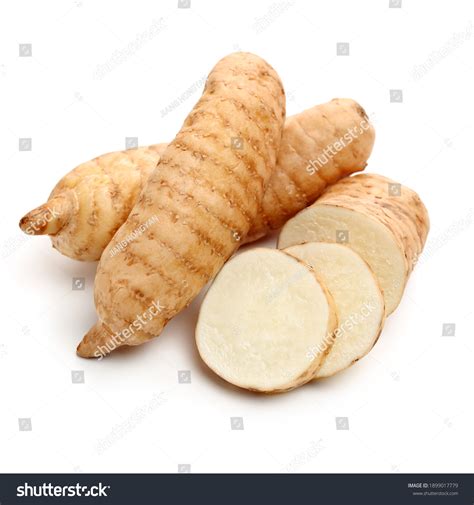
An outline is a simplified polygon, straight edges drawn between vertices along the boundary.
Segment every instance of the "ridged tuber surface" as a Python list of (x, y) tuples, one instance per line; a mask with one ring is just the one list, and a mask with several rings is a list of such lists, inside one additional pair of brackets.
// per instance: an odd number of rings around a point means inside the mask
[(80, 165), (64, 176), (54, 188), (47, 202), (25, 215), (20, 222), (21, 229), (31, 235), (50, 234), (53, 246), (63, 254), (74, 259), (86, 261), (95, 261), (99, 259), (103, 251), (119, 227), (124, 223), (137, 199), (139, 194), (147, 179), (158, 163), (161, 154), (166, 147), (165, 143), (152, 146), (104, 154)]
[[(222, 59), (209, 74), (203, 95), (189, 115), (179, 133), (162, 154), (158, 167), (153, 171), (130, 214), (102, 255), (95, 282), (95, 300), (99, 321), (86, 335), (78, 347), (78, 354), (84, 357), (99, 357), (122, 345), (139, 345), (158, 335), (168, 321), (189, 304), (239, 246), (239, 237), (245, 237), (260, 210), (264, 192), (275, 166), (285, 115), (284, 91), (278, 75), (263, 59), (249, 53), (234, 53)], [(159, 219), (139, 234), (135, 231), (155, 218)], [(127, 246), (117, 254), (111, 254), (120, 243)], [(134, 232), (137, 236), (132, 241), (127, 240)]]
[(353, 173), (364, 169), (372, 150), (375, 138), (375, 131), (362, 107), (352, 99), (334, 99), (329, 102), (306, 110), (287, 119), (278, 156), (277, 166), (264, 197), (263, 208), (249, 235), (249, 238), (264, 236), (268, 231), (278, 229), (290, 218), (316, 200), (328, 186)]
[[(286, 119), (276, 166), (266, 189), (261, 209), (252, 224), (247, 237), (242, 237), (242, 242), (250, 242), (281, 226), (285, 221), (314, 201), (327, 186), (352, 173), (365, 168), (374, 143), (375, 133), (362, 107), (352, 99), (335, 99), (330, 102), (315, 106)], [(26, 215), (20, 222), (22, 229), (32, 234), (50, 234), (54, 247), (62, 253), (74, 259), (90, 261), (98, 260), (108, 242), (127, 217), (147, 179), (158, 163), (166, 143), (105, 154), (79, 166), (66, 175), (54, 189), (48, 202)], [(58, 211), (52, 216), (48, 213), (50, 220), (47, 229), (37, 225), (51, 206)], [(68, 205), (59, 205), (58, 199), (70, 201)]]

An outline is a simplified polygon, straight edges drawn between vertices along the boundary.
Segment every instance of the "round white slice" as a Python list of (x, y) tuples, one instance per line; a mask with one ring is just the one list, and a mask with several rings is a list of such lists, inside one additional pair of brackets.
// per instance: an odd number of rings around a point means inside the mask
[(283, 249), (293, 245), (309, 242), (334, 242), (345, 243), (360, 255), (370, 266), (377, 278), (384, 295), (387, 315), (393, 312), (398, 305), (402, 296), (407, 279), (407, 269), (405, 256), (395, 238), (388, 228), (378, 221), (360, 212), (333, 205), (315, 204), (301, 212), (287, 222), (282, 229), (278, 241), (278, 248)]
[(376, 278), (368, 264), (355, 252), (347, 246), (335, 243), (313, 242), (287, 248), (283, 251), (303, 261), (313, 268), (332, 296), (335, 303), (338, 319), (338, 327), (334, 333), (335, 338), (332, 346), (315, 374), (315, 378), (328, 377), (346, 368), (369, 352), (379, 337), (383, 324), (385, 315), (384, 300)]
[[(286, 391), (310, 381), (334, 339), (333, 333), (337, 326), (334, 302), (326, 289), (319, 281), (314, 271), (301, 261), (279, 250), (256, 248), (238, 255), (226, 263), (212, 284), (202, 304), (196, 330), (196, 343), (202, 359), (216, 374), (234, 385), (251, 390), (270, 393)], [(321, 349), (313, 356), (308, 352), (315, 349)]]

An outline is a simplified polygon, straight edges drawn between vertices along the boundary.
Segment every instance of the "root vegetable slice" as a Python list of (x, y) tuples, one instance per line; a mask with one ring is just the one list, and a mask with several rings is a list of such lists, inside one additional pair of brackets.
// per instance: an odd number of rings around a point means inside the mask
[[(330, 292), (335, 302), (339, 324), (334, 334), (335, 338), (333, 344), (316, 373), (315, 378), (328, 377), (348, 367), (369, 352), (379, 337), (385, 317), (384, 300), (376, 278), (368, 264), (354, 251), (347, 246), (335, 243), (318, 243), (314, 242), (290, 247), (283, 251), (301, 260), (313, 268), (318, 276)], [(315, 350), (310, 350), (311, 357)]]
[[(326, 342), (332, 343), (334, 339), (333, 333), (337, 326), (337, 318), (333, 300), (312, 269), (299, 260), (278, 250), (258, 248), (242, 253), (227, 263), (215, 279), (202, 304), (196, 330), (196, 343), (202, 359), (214, 372), (227, 381), (242, 388), (269, 393), (282, 392), (294, 388), (311, 380), (327, 351)], [(321, 349), (312, 359), (308, 355), (308, 349)]]
[(312, 205), (287, 222), (281, 232), (278, 243), (279, 249), (306, 242), (344, 242), (362, 256), (375, 273), (384, 294), (387, 315), (393, 312), (399, 303), (409, 276), (424, 246), (429, 228), (429, 219), (427, 211), (420, 198), (414, 191), (387, 178), (373, 174), (362, 174), (346, 178), (331, 187)]

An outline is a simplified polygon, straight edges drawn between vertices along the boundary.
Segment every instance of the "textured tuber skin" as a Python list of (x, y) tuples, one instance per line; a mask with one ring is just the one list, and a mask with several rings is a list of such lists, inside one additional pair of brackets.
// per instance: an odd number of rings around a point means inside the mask
[[(158, 144), (138, 149), (132, 149), (105, 154), (78, 166), (61, 179), (52, 192), (47, 202), (25, 215), (20, 222), (20, 228), (26, 233), (34, 235), (50, 235), (54, 247), (63, 254), (74, 259), (86, 261), (97, 261), (116, 231), (126, 219), (148, 177), (157, 164), (167, 144)], [(45, 221), (47, 225), (41, 226)]]
[(249, 235), (248, 241), (264, 236), (268, 231), (280, 228), (287, 220), (312, 203), (322, 194), (326, 187), (355, 172), (364, 170), (372, 150), (375, 139), (375, 131), (362, 107), (355, 100), (337, 98), (326, 103), (306, 110), (287, 119), (278, 156), (277, 166), (264, 197), (263, 208)]
[[(189, 304), (240, 245), (238, 238), (246, 236), (261, 207), (264, 192), (275, 166), (285, 117), (284, 91), (278, 75), (263, 59), (249, 53), (234, 53), (220, 60), (209, 75), (202, 97), (188, 116), (181, 130), (162, 154), (158, 167), (153, 171), (129, 216), (104, 251), (100, 261), (95, 282), (95, 300), (99, 321), (84, 337), (76, 352), (82, 357), (100, 357), (122, 345), (139, 345), (160, 334), (167, 322)], [(128, 243), (126, 238), (155, 216), (159, 219)], [(125, 242), (128, 246), (118, 254), (111, 255), (117, 245)], [(136, 322), (140, 314), (142, 321)]]
[(318, 200), (317, 204), (339, 206), (366, 214), (385, 225), (392, 233), (404, 254), (406, 266), (406, 281), (411, 273), (424, 247), (430, 226), (428, 211), (417, 193), (409, 188), (401, 185), (400, 195), (395, 198), (387, 198), (387, 192), (388, 184), (398, 184), (389, 178), (376, 174), (360, 174), (352, 177), (345, 179), (327, 190)]
[[(363, 108), (356, 102), (350, 99), (335, 99), (327, 103), (315, 106), (286, 119), (276, 166), (266, 189), (261, 210), (254, 220), (247, 236), (242, 238), (242, 243), (255, 240), (280, 227), (285, 221), (316, 200), (327, 186), (350, 174), (364, 169), (373, 148), (375, 133)], [(98, 260), (109, 241), (128, 216), (149, 176), (159, 162), (166, 143), (105, 154), (79, 166), (66, 175), (54, 189), (47, 203), (28, 213), (19, 223), (24, 232), (32, 234), (50, 234), (55, 248), (65, 255), (78, 260), (93, 261)], [(57, 209), (47, 227), (43, 228), (36, 225), (50, 208)], [(344, 138), (344, 148), (338, 151), (336, 143)], [(59, 202), (68, 200), (68, 206)]]

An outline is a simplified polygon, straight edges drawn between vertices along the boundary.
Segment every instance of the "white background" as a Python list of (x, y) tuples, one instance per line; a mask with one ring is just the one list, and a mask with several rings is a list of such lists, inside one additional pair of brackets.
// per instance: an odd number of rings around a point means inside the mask
[[(191, 472), (464, 472), (473, 471), (473, 359), (473, 167), (472, 163), (474, 11), (472, 2), (403, 1), (401, 8), (389, 8), (389, 0), (367, 1), (232, 2), (193, 0), (190, 9), (177, 8), (177, 1), (16, 1), (2, 2), (0, 21), (0, 54), (1, 276), (0, 387), (0, 471), (109, 472), (177, 472), (179, 464), (191, 464)], [(101, 153), (124, 148), (125, 137), (138, 137), (140, 146), (171, 139), (201, 93), (201, 85), (164, 118), (161, 112), (204, 77), (220, 57), (237, 49), (252, 51), (267, 59), (280, 74), (288, 92), (288, 115), (338, 96), (357, 99), (371, 115), (378, 135), (368, 170), (391, 177), (418, 190), (430, 213), (432, 225), (428, 244), (397, 311), (388, 320), (381, 338), (369, 356), (340, 375), (279, 396), (260, 396), (236, 390), (205, 370), (196, 353), (193, 332), (200, 300), (171, 322), (158, 340), (128, 352), (118, 352), (102, 362), (79, 359), (74, 347), (96, 319), (92, 298), (95, 265), (71, 261), (53, 250), (47, 237), (27, 238), (18, 229), (19, 217), (45, 200), (56, 181), (72, 167)], [(72, 291), (72, 277), (86, 277), (86, 290)], [(192, 384), (178, 384), (178, 370), (191, 370)], [(349, 56), (336, 56), (337, 42), (350, 42)], [(455, 337), (441, 337), (443, 323), (455, 323)], [(32, 138), (32, 151), (19, 151), (19, 138)], [(231, 430), (230, 417), (243, 417), (244, 430)], [(32, 43), (32, 56), (19, 56), (19, 44)], [(390, 89), (402, 90), (403, 102), (390, 103)], [(84, 384), (72, 384), (71, 371), (84, 371)], [(349, 430), (337, 430), (335, 417), (348, 417)], [(19, 418), (30, 418), (32, 431), (19, 431)], [(140, 37), (154, 26), (164, 27), (151, 37)], [(118, 53), (123, 58), (118, 64), (109, 64)], [(105, 75), (96, 70), (108, 62)]]

